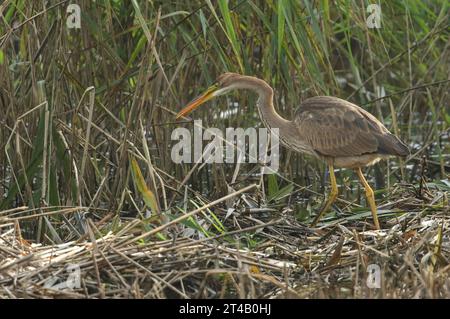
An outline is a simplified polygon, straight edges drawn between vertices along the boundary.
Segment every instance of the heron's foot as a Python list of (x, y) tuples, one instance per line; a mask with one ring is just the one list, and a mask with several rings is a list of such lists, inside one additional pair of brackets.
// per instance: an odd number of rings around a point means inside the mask
[(366, 189), (366, 198), (370, 208), (372, 215), (373, 221), (375, 228), (375, 229), (379, 230), (380, 228), (380, 226), (377, 212), (377, 208), (376, 204), (373, 190), (369, 187), (370, 188)]
[(333, 203), (336, 199), (338, 194), (338, 190), (335, 176), (334, 172), (334, 168), (332, 163), (329, 164), (329, 169), (328, 169), (330, 180), (331, 186), (331, 190), (328, 198), (325, 204), (313, 221), (311, 225), (311, 227), (315, 227), (322, 217), (330, 208)]
[(336, 199), (338, 194), (337, 187), (334, 191), (334, 189), (332, 189), (327, 200), (325, 204), (316, 216), (313, 221), (311, 225), (311, 227), (315, 227), (317, 224), (321, 219), (325, 213), (329, 211), (332, 205)]
[(359, 178), (365, 189), (366, 196), (367, 202), (370, 208), (375, 228), (378, 230), (380, 229), (380, 226), (377, 213), (377, 209), (375, 201), (374, 193), (372, 189), (368, 183), (367, 182), (361, 170), (361, 168), (357, 168), (356, 171), (359, 177)]

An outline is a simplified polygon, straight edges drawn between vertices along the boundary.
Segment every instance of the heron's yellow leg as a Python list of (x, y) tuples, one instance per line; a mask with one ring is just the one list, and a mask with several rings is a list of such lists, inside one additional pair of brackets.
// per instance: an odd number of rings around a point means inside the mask
[(330, 208), (333, 203), (336, 199), (338, 194), (338, 190), (335, 176), (333, 164), (329, 164), (329, 171), (331, 186), (331, 190), (328, 198), (325, 204), (313, 221), (311, 225), (311, 227), (315, 227), (316, 225), (322, 217), (324, 213), (326, 213)]
[(373, 219), (374, 224), (376, 229), (380, 229), (380, 226), (377, 213), (377, 209), (375, 201), (374, 193), (372, 189), (368, 183), (367, 182), (364, 176), (360, 167), (356, 169), (359, 178), (365, 189), (366, 197), (372, 213)]

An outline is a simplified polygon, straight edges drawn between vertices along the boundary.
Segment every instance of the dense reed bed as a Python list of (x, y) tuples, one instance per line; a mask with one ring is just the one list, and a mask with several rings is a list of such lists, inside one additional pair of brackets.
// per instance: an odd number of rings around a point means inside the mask
[[(368, 1), (224, 1), (75, 1), (80, 7), (81, 28), (69, 28), (73, 13), (66, 10), (72, 1), (49, 1), (5, 0), (0, 5), (0, 297), (141, 298), (257, 298), (410, 297), (449, 298), (449, 204), (450, 186), (449, 28), (448, 1), (381, 1), (381, 28), (368, 28)], [(317, 95), (333, 95), (363, 106), (410, 146), (411, 154), (405, 160), (391, 159), (366, 170), (376, 190), (383, 230), (372, 231), (363, 192), (351, 170), (336, 170), (340, 193), (338, 201), (316, 229), (308, 227), (323, 202), (327, 189), (326, 166), (318, 160), (282, 149), (280, 171), (270, 175), (260, 175), (260, 164), (175, 164), (171, 158), (173, 129), (182, 127), (193, 130), (192, 120), (175, 121), (175, 114), (226, 70), (264, 78), (275, 90), (275, 100), (278, 111), (289, 119), (302, 100)], [(256, 108), (256, 96), (241, 92), (212, 101), (191, 117), (201, 120), (204, 128), (262, 127)], [(67, 265), (76, 265), (81, 278), (74, 289), (58, 290), (49, 287), (66, 279)], [(379, 288), (366, 286), (369, 265), (377, 265), (381, 272)]]

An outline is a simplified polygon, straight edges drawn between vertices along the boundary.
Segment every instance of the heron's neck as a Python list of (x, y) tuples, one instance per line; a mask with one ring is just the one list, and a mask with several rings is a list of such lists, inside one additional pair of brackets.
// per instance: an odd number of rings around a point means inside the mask
[(288, 120), (279, 115), (274, 106), (273, 99), (273, 91), (270, 87), (270, 92), (269, 90), (262, 92), (258, 92), (259, 95), (257, 103), (259, 113), (262, 120), (265, 124), (271, 128), (278, 128), (280, 131), (292, 123)]
[(265, 123), (264, 124), (270, 128), (278, 128), (280, 135), (284, 135), (286, 136), (288, 132), (290, 132), (289, 128), (293, 125), (292, 121), (287, 120), (278, 114), (274, 106), (273, 99), (274, 95), (273, 90), (266, 82), (260, 79), (252, 77), (248, 77), (243, 79), (243, 83), (240, 84), (240, 86), (251, 90), (257, 93), (258, 95), (257, 105), (261, 120)]

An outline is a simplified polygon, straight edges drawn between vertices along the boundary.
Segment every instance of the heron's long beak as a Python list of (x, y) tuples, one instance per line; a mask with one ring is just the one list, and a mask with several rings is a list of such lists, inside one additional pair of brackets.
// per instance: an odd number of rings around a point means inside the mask
[(197, 108), (202, 104), (211, 99), (215, 96), (214, 93), (218, 90), (218, 86), (216, 85), (212, 85), (214, 86), (209, 87), (204, 93), (195, 99), (191, 102), (176, 115), (176, 119), (180, 119), (179, 118), (188, 114)]

